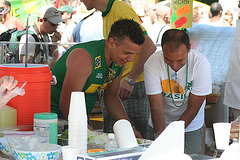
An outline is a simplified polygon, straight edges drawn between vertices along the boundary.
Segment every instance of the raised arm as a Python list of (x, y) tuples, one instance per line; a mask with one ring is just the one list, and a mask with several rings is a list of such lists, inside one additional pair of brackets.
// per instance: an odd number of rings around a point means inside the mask
[[(140, 52), (139, 55), (138, 60), (135, 65), (134, 67), (127, 77), (136, 81), (137, 79), (141, 74), (143, 72), (144, 64), (149, 57), (155, 52), (156, 48), (155, 44), (153, 42), (149, 36), (147, 35), (145, 35), (145, 40), (142, 47)], [(119, 97), (120, 95), (121, 99), (128, 99), (130, 96), (133, 90), (133, 87), (135, 86), (131, 86), (128, 82), (124, 80), (121, 84), (119, 92)]]
[(128, 76), (128, 78), (130, 78), (136, 81), (136, 80), (140, 75), (143, 72), (144, 64), (149, 57), (155, 52), (156, 48), (155, 44), (153, 42), (149, 36), (147, 35), (145, 35), (145, 40), (142, 46), (141, 51), (140, 51), (138, 60), (136, 64), (131, 72)]

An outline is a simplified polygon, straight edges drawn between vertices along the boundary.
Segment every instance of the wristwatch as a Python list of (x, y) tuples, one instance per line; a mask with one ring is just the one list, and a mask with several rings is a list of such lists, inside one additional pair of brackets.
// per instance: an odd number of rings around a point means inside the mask
[(125, 78), (126, 81), (132, 86), (134, 86), (135, 82), (134, 80), (129, 78)]

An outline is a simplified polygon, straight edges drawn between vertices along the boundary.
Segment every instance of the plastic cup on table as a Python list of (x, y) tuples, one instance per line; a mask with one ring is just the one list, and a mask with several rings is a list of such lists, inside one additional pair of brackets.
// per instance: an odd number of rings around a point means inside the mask
[(231, 127), (231, 123), (221, 122), (217, 122), (219, 123), (214, 123), (213, 125), (215, 140), (216, 144), (216, 148), (221, 150), (225, 150), (228, 146), (229, 145), (230, 131)]
[(116, 136), (118, 142), (119, 148), (128, 148), (135, 147), (139, 146), (137, 142), (137, 140), (134, 134), (134, 132), (131, 125), (129, 121), (124, 119), (122, 119), (115, 122), (115, 124), (113, 126), (113, 130)]
[[(80, 134), (84, 135), (87, 134), (87, 130), (83, 129), (75, 128), (69, 128), (69, 132), (67, 133), (74, 134)], [(84, 132), (84, 130), (85, 130), (85, 131)]]
[(62, 148), (62, 152), (63, 160), (76, 160), (77, 158), (77, 154), (81, 154), (81, 147), (77, 146), (63, 146)]
[(86, 106), (85, 101), (85, 97), (84, 92), (72, 92), (71, 94), (70, 105), (68, 118), (69, 122), (75, 123), (74, 122), (74, 121), (81, 124), (81, 122), (84, 123), (86, 123), (87, 119)]

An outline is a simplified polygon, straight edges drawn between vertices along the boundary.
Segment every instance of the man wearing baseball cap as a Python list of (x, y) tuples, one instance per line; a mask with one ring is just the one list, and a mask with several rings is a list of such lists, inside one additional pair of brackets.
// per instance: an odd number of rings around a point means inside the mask
[[(70, 41), (73, 30), (76, 24), (72, 21), (73, 9), (71, 6), (66, 5), (62, 7), (58, 10), (60, 12), (62, 20), (64, 21), (64, 23), (61, 28), (60, 32), (60, 34), (62, 30), (62, 32), (61, 43), (69, 43)], [(59, 52), (62, 56), (64, 54), (69, 47), (67, 44), (62, 44), (64, 45), (59, 46)]]
[[(58, 26), (59, 23), (64, 21), (61, 18), (59, 11), (53, 6), (49, 5), (45, 5), (40, 8), (38, 14), (38, 20), (33, 25), (29, 27), (29, 30), (34, 32), (37, 36), (28, 35), (28, 42), (55, 42), (60, 41), (61, 37), (60, 33), (56, 30)], [(29, 43), (28, 48), (28, 63), (41, 63), (48, 64), (51, 69), (54, 65), (58, 57), (58, 51), (56, 52), (57, 45), (39, 44), (41, 45)], [(24, 62), (25, 58), (26, 49), (25, 44), (23, 44), (19, 46), (20, 52), (19, 51), (20, 57), (20, 62)], [(20, 42), (26, 42), (26, 36), (22, 36)], [(48, 34), (52, 35), (50, 38)]]

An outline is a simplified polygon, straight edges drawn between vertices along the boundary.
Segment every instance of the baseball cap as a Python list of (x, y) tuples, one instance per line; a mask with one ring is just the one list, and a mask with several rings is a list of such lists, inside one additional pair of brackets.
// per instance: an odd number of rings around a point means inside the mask
[(44, 5), (46, 6), (42, 6), (39, 10), (38, 15), (40, 18), (45, 18), (47, 19), (54, 24), (57, 24), (64, 21), (61, 18), (59, 11), (54, 6), (48, 5)]
[(58, 8), (58, 11), (63, 12), (67, 12), (73, 14), (73, 8), (71, 6), (65, 5), (66, 6), (62, 6), (59, 10)]

